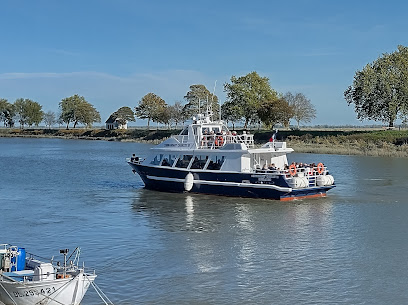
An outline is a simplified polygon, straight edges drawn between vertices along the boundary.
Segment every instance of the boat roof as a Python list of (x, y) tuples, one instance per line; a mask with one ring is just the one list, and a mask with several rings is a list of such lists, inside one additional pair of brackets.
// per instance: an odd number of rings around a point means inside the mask
[(180, 134), (174, 135), (152, 148), (154, 150), (179, 153), (184, 153), (188, 152), (197, 154), (201, 152), (206, 153), (224, 152), (236, 153), (238, 152), (242, 154), (247, 153), (253, 154), (258, 153), (273, 153), (276, 155), (280, 155), (293, 152), (293, 149), (287, 148), (285, 142), (268, 142), (259, 148), (255, 148), (253, 135), (244, 131), (240, 134), (234, 131), (230, 131), (223, 121), (212, 121), (211, 116), (202, 114), (194, 117), (192, 121), (184, 127)]

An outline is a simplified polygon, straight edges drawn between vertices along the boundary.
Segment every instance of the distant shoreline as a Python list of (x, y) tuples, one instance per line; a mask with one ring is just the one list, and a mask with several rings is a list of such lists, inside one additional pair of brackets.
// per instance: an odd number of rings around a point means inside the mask
[[(408, 131), (390, 130), (290, 130), (284, 130), (278, 132), (278, 140), (283, 140), (298, 153), (332, 154), (347, 155), (356, 155), (389, 157), (399, 157), (408, 158)], [(41, 128), (35, 129), (12, 129), (0, 128), (0, 137), (54, 138), (96, 140), (130, 142), (147, 143), (156, 144), (171, 136), (180, 132), (180, 130), (158, 129), (136, 129), (118, 130), (96, 129), (45, 129)], [(270, 130), (253, 131), (255, 144), (260, 145), (268, 141), (272, 133)]]

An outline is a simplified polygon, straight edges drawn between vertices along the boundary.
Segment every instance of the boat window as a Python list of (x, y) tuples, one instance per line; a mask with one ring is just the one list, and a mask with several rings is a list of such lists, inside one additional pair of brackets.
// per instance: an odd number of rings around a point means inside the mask
[(158, 154), (160, 155), (156, 155), (154, 159), (150, 162), (150, 164), (155, 165), (159, 165), (163, 157), (163, 154)]
[(181, 135), (188, 135), (188, 127), (185, 127), (180, 134)]
[(193, 169), (203, 169), (205, 166), (207, 162), (208, 158), (208, 156), (202, 155), (198, 155), (196, 156), (195, 156), (192, 164), (190, 168)]
[(192, 159), (192, 155), (181, 155), (178, 160), (175, 166), (175, 167), (182, 168), (187, 168), (189, 164), (191, 159)]
[(221, 130), (217, 127), (213, 127), (212, 130), (215, 134), (219, 133), (220, 131)]
[(160, 165), (164, 166), (168, 166), (171, 167), (173, 164), (177, 156), (172, 154), (165, 154), (163, 157), (162, 164)]
[(225, 156), (219, 156), (215, 155), (217, 156), (211, 156), (210, 160), (207, 167), (208, 170), (219, 170), (224, 162), (225, 158)]

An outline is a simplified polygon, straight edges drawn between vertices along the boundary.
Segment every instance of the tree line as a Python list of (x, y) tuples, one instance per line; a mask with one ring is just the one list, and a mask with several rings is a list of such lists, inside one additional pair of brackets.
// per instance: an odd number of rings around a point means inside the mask
[[(288, 127), (290, 119), (294, 119), (299, 127), (299, 122), (310, 122), (316, 115), (316, 111), (310, 100), (301, 93), (279, 93), (271, 87), (268, 78), (259, 76), (256, 71), (240, 77), (232, 76), (230, 82), (223, 84), (227, 99), (221, 106), (217, 96), (201, 84), (195, 84), (190, 86), (188, 91), (184, 97), (185, 103), (177, 101), (173, 104), (169, 105), (159, 96), (152, 92), (145, 94), (133, 109), (127, 106), (123, 106), (111, 114), (111, 118), (118, 121), (122, 125), (129, 121), (136, 121), (136, 118), (147, 120), (147, 125), (149, 129), (152, 122), (169, 126), (177, 126), (196, 115), (210, 109), (214, 119), (221, 119), (232, 124), (234, 128), (236, 123), (243, 123), (245, 129), (250, 125), (256, 125), (271, 128), (278, 123)], [(63, 99), (59, 103), (59, 112), (58, 116), (53, 111), (44, 112), (41, 105), (37, 102), (27, 99), (19, 98), (14, 103), (10, 103), (5, 99), (0, 99), (0, 118), (6, 127), (13, 127), (17, 121), (22, 129), (26, 126), (38, 126), (43, 121), (48, 128), (57, 123), (61, 125), (66, 124), (67, 130), (72, 123), (74, 129), (79, 123), (91, 128), (93, 123), (101, 121), (100, 115), (93, 105), (86, 101), (84, 97), (77, 94)]]
[[(268, 78), (259, 76), (257, 72), (252, 72), (244, 76), (238, 77), (232, 76), (230, 82), (224, 84), (224, 90), (227, 95), (227, 100), (220, 106), (218, 97), (209, 91), (204, 85), (200, 84), (191, 85), (188, 92), (184, 97), (186, 103), (184, 106), (181, 101), (176, 101), (173, 105), (169, 105), (159, 96), (153, 93), (148, 93), (140, 100), (138, 105), (134, 109), (135, 116), (141, 119), (147, 119), (147, 126), (150, 127), (150, 122), (155, 122), (170, 126), (179, 124), (191, 118), (199, 113), (204, 113), (208, 107), (211, 111), (213, 119), (220, 119), (232, 124), (234, 129), (236, 123), (242, 122), (247, 129), (249, 125), (261, 125), (267, 128), (273, 128), (277, 123), (288, 127), (290, 119), (294, 119), (297, 123), (298, 127), (300, 122), (309, 122), (316, 117), (316, 111), (310, 100), (302, 93), (289, 93), (284, 94), (278, 93), (271, 87)], [(130, 107), (127, 111), (129, 118), (133, 117), (131, 111)]]
[(93, 105), (86, 101), (84, 97), (76, 94), (70, 97), (65, 98), (60, 101), (59, 106), (60, 112), (58, 116), (53, 111), (44, 112), (41, 105), (39, 103), (27, 98), (19, 98), (13, 103), (9, 103), (7, 99), (0, 98), (0, 118), (3, 122), (5, 127), (13, 127), (17, 121), (20, 125), (20, 129), (26, 126), (32, 127), (33, 125), (38, 127), (41, 122), (44, 122), (46, 126), (50, 127), (55, 124), (66, 124), (67, 130), (72, 122), (74, 129), (78, 124), (82, 124), (90, 128), (94, 122), (100, 122), (101, 120), (100, 115)]
[[(214, 119), (220, 118), (234, 125), (239, 122), (243, 123), (245, 128), (252, 124), (262, 125), (267, 128), (272, 128), (277, 124), (288, 126), (290, 119), (294, 119), (299, 127), (300, 122), (309, 122), (316, 117), (316, 110), (309, 100), (301, 93), (279, 93), (270, 86), (268, 78), (259, 76), (257, 72), (252, 72), (246, 75), (238, 77), (234, 76), (223, 86), (226, 93), (226, 101), (220, 106), (218, 97), (201, 84), (191, 85), (185, 97), (186, 105), (177, 100), (173, 105), (169, 105), (159, 96), (151, 92), (142, 97), (137, 106), (132, 109), (126, 106), (120, 108), (110, 115), (123, 124), (129, 121), (134, 121), (138, 118), (147, 120), (148, 128), (152, 122), (169, 126), (179, 124), (204, 110), (206, 106), (210, 104)], [(348, 105), (354, 105), (357, 118), (361, 120), (365, 119), (386, 122), (389, 127), (393, 127), (396, 120), (401, 119), (405, 125), (408, 121), (408, 48), (400, 45), (392, 54), (385, 53), (376, 60), (356, 72), (352, 84), (343, 92)], [(99, 112), (83, 96), (76, 95), (60, 100), (58, 116), (51, 111), (43, 112), (42, 107), (39, 103), (29, 99), (18, 98), (14, 103), (9, 103), (7, 99), (0, 98), (0, 118), (6, 127), (13, 127), (17, 121), (22, 129), (26, 126), (37, 126), (42, 122), (49, 127), (55, 124), (66, 124), (67, 129), (71, 123), (75, 128), (79, 123), (89, 127), (94, 123), (101, 121)]]

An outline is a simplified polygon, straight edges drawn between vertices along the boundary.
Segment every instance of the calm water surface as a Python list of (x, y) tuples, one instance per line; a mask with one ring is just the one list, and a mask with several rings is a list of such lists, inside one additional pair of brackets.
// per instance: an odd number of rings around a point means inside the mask
[[(124, 159), (132, 154), (146, 155), (151, 146), (144, 144), (75, 140), (0, 138), (0, 225), (0, 241), (23, 246), (29, 251), (45, 256), (58, 255), (58, 249), (81, 247), (83, 260), (97, 271), (97, 283), (116, 305), (135, 304), (408, 304), (408, 220), (407, 179), (408, 163), (407, 159), (326, 155), (292, 154), (289, 159), (305, 162), (324, 162), (331, 170), (337, 185), (325, 198), (284, 202), (199, 195), (163, 193), (145, 190), (140, 179), (132, 173)], [(103, 304), (91, 288), (82, 303), (86, 305)]]

